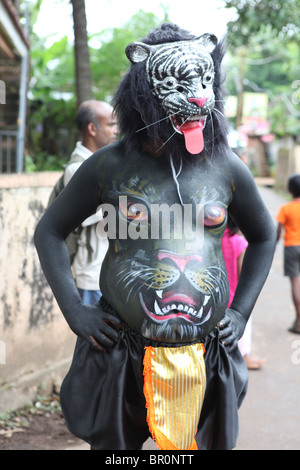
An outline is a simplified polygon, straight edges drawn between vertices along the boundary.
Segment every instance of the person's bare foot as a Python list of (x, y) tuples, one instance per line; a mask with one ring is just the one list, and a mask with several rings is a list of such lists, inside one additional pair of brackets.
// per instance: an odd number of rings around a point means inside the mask
[(248, 370), (257, 370), (259, 369), (267, 362), (266, 359), (261, 359), (256, 357), (248, 356), (250, 355), (245, 355), (244, 357), (243, 355)]

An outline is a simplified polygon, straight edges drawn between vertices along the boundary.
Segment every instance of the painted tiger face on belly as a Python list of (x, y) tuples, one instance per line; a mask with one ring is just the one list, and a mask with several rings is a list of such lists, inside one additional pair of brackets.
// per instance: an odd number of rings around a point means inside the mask
[(168, 116), (175, 131), (184, 136), (186, 149), (192, 154), (199, 154), (204, 148), (203, 132), (207, 117), (214, 107), (215, 99), (213, 90), (214, 74), (214, 67), (211, 54), (217, 44), (217, 38), (211, 34), (206, 34), (195, 40), (161, 44), (155, 46), (137, 42), (129, 44), (126, 49), (126, 54), (132, 63), (145, 62), (147, 78), (152, 92), (156, 97)]
[[(227, 207), (232, 196), (220, 170), (218, 176), (210, 174), (210, 164), (202, 164), (203, 173), (187, 167), (183, 171), (183, 178), (190, 183), (183, 193), (184, 205), (176, 203), (176, 194), (167, 161), (159, 163), (153, 158), (148, 160), (145, 154), (144, 158), (152, 165), (145, 165), (144, 159), (134, 161), (135, 177), (129, 178), (123, 173), (119, 184), (115, 181), (113, 189), (107, 188), (107, 198), (114, 203), (114, 213), (118, 214), (117, 223), (112, 224), (114, 230), (110, 236), (109, 224), (116, 219), (104, 216), (108, 226), (106, 233), (110, 239), (110, 248), (101, 270), (101, 290), (105, 298), (131, 328), (146, 337), (154, 340), (173, 343), (185, 343), (203, 338), (212, 331), (223, 316), (228, 302), (228, 288), (226, 270), (221, 249), (221, 240), (227, 219)], [(158, 169), (161, 179), (156, 178)]]

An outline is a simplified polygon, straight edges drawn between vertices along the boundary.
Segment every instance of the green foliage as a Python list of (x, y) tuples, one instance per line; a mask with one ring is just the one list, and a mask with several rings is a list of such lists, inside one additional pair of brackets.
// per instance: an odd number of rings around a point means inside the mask
[(41, 98), (45, 101), (49, 101), (51, 97), (51, 92), (59, 90), (61, 92), (69, 92), (74, 94), (74, 62), (73, 47), (69, 44), (67, 35), (60, 40), (54, 43), (51, 47), (47, 48), (40, 38), (34, 37), (31, 40), (32, 78), (30, 89), (35, 100)]
[(227, 8), (236, 8), (237, 18), (228, 24), (228, 45), (231, 53), (227, 66), (227, 86), (229, 94), (237, 94), (236, 83), (243, 78), (244, 84), (244, 91), (257, 92), (266, 92), (269, 98), (268, 119), (271, 125), (271, 131), (278, 137), (289, 135), (298, 136), (300, 128), (300, 111), (299, 100), (295, 98), (296, 94), (295, 87), (300, 79), (300, 30), (298, 26), (298, 20), (299, 0), (280, 0), (265, 2), (261, 0), (224, 0)]
[(237, 19), (229, 22), (228, 27), (228, 38), (231, 49), (242, 45), (247, 46), (249, 41), (253, 36), (269, 31), (276, 32), (284, 41), (295, 40), (299, 40), (300, 36), (299, 19), (299, 0), (272, 0), (268, 1), (260, 0), (224, 0), (225, 7), (235, 9), (237, 14)]
[(65, 165), (67, 160), (62, 160), (57, 157), (57, 155), (52, 155), (47, 152), (42, 152), (35, 154), (34, 159), (29, 155), (25, 155), (25, 173), (29, 173), (37, 171), (63, 171)]
[[(66, 36), (47, 47), (45, 41), (32, 33), (30, 38), (31, 46), (31, 76), (29, 92), (31, 107), (29, 117), (29, 154), (26, 158), (26, 171), (60, 170), (68, 159), (76, 141), (76, 132), (74, 120), (76, 111), (75, 72), (73, 43)], [(93, 94), (96, 99), (110, 101), (122, 76), (127, 71), (128, 61), (124, 51), (127, 44), (144, 36), (163, 21), (153, 14), (141, 10), (122, 27), (107, 29), (91, 36), (89, 40), (90, 59), (93, 82)], [(54, 148), (61, 128), (68, 130), (69, 140), (63, 151)], [(32, 17), (36, 18), (37, 3), (31, 6), (35, 13)], [(164, 20), (167, 20), (167, 13), (164, 11)]]
[(115, 89), (123, 75), (126, 71), (129, 63), (125, 53), (126, 46), (132, 41), (141, 39), (150, 30), (155, 28), (161, 21), (152, 13), (146, 13), (141, 10), (136, 14), (121, 28), (106, 29), (93, 37), (93, 42), (99, 41), (99, 48), (90, 46), (91, 67), (94, 85), (94, 94), (97, 99), (108, 100), (113, 96)]

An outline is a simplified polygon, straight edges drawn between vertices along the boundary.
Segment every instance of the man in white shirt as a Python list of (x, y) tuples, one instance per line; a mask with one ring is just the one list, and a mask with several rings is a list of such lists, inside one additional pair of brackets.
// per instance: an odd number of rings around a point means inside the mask
[[(76, 143), (76, 145), (64, 173), (64, 185), (66, 185), (83, 162), (99, 149), (116, 141), (118, 129), (115, 115), (114, 115), (112, 106), (102, 101), (90, 100), (82, 103), (78, 109), (76, 117), (76, 123), (81, 135), (82, 140)], [(78, 242), (78, 248), (72, 266), (73, 274), (80, 294), (84, 303), (89, 304), (97, 302), (101, 295), (99, 288), (99, 276), (102, 262), (106, 253), (108, 246), (108, 239), (99, 239), (96, 233), (96, 226), (103, 220), (101, 210), (96, 213), (84, 221), (82, 225), (83, 229)]]

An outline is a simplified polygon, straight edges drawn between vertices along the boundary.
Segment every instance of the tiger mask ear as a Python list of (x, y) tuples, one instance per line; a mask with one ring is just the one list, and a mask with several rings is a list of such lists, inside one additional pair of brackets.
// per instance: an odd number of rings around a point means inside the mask
[(195, 42), (196, 42), (203, 47), (211, 54), (215, 48), (218, 42), (218, 40), (216, 36), (207, 32), (196, 39)]
[(141, 62), (142, 62), (147, 59), (150, 54), (153, 47), (150, 46), (146, 44), (139, 42), (132, 42), (126, 47), (125, 52), (129, 60), (134, 64)]
[[(152, 46), (141, 42), (132, 42), (126, 47), (125, 52), (129, 60), (134, 64), (145, 61), (151, 54), (162, 46), (166, 46), (166, 43), (155, 45)], [(212, 34), (207, 33), (193, 40), (189, 41), (180, 41), (177, 43), (185, 43), (185, 42), (199, 45), (207, 51), (207, 52), (212, 53), (216, 46), (218, 41), (216, 36)], [(176, 44), (176, 42), (170, 43), (170, 46)]]

